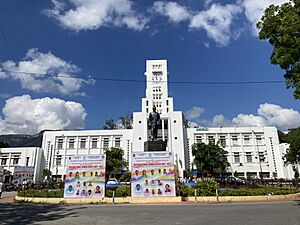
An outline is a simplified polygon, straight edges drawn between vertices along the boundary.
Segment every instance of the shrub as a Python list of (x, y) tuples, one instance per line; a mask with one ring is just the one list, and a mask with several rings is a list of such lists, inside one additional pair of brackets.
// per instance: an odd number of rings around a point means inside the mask
[(130, 186), (124, 185), (125, 186), (121, 186), (116, 189), (116, 197), (124, 197), (131, 196), (131, 190)]
[(194, 188), (196, 189), (197, 195), (198, 196), (214, 196), (216, 191), (219, 187), (218, 183), (215, 180), (211, 179), (207, 179), (209, 180), (204, 180), (197, 183)]
[(177, 195), (180, 196), (184, 197), (193, 196), (194, 190), (195, 189), (190, 186), (182, 185), (180, 185), (179, 187), (178, 185), (177, 191)]
[[(115, 192), (115, 197), (124, 197), (131, 196), (131, 191), (130, 186), (125, 185), (123, 186), (119, 186), (121, 187), (114, 188)], [(113, 197), (113, 190), (111, 189), (107, 189), (106, 192), (106, 197)]]
[(18, 196), (23, 197), (29, 197), (46, 198), (62, 198), (64, 194), (64, 189), (60, 189), (48, 190), (47, 189), (41, 190), (28, 189), (28, 190), (18, 192)]

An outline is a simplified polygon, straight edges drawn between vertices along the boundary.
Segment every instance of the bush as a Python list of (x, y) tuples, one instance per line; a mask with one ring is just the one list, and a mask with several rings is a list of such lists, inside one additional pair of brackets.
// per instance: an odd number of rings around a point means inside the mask
[(177, 189), (177, 196), (178, 196), (184, 197), (193, 196), (194, 190), (195, 189), (190, 186), (180, 185), (179, 185)]
[(219, 194), (221, 196), (252, 196), (271, 195), (284, 195), (288, 194), (299, 193), (299, 190), (295, 189), (291, 189), (276, 187), (264, 186), (260, 186), (257, 188), (252, 189), (250, 188), (244, 188), (232, 190), (228, 190), (220, 191)]
[(64, 189), (60, 189), (48, 190), (47, 189), (41, 190), (29, 189), (27, 190), (18, 192), (18, 196), (23, 197), (29, 197), (46, 198), (62, 198), (64, 194)]
[[(130, 186), (125, 185), (123, 186), (122, 186), (115, 188), (115, 197), (124, 197), (131, 196), (131, 190)], [(107, 191), (106, 189), (106, 197), (113, 197), (113, 191), (112, 189), (108, 189)]]
[(131, 190), (130, 186), (124, 185), (125, 186), (121, 186), (116, 189), (116, 197), (124, 197), (131, 196)]
[(215, 180), (211, 179), (207, 179), (209, 180), (204, 180), (197, 183), (194, 188), (196, 189), (197, 196), (215, 196), (216, 189), (220, 188), (219, 187), (219, 185)]

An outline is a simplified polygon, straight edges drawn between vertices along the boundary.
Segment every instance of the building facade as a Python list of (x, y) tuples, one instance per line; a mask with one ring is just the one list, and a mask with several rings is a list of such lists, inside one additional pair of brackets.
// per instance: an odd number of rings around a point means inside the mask
[(20, 148), (14, 147), (11, 148), (0, 148), (0, 166), (6, 171), (4, 174), (3, 180), (6, 184), (7, 183), (11, 182), (13, 179), (13, 175), (15, 171), (15, 168), (20, 167), (34, 167), (34, 173), (33, 182), (41, 181), (42, 177), (43, 166), (41, 163), (43, 160), (43, 152), (41, 148), (33, 147), (24, 147)]
[(228, 152), (228, 160), (231, 166), (227, 172), (233, 175), (237, 175), (241, 177), (258, 177), (261, 171), (264, 177), (292, 178), (293, 174), (291, 167), (285, 167), (282, 158), (288, 147), (279, 144), (277, 131), (275, 127), (229, 127), (207, 128), (184, 128), (183, 112), (179, 111), (174, 111), (173, 98), (168, 95), (168, 72), (166, 60), (147, 60), (146, 65), (146, 89), (145, 98), (142, 97), (141, 112), (133, 112), (133, 129), (111, 130), (89, 130), (67, 131), (44, 131), (42, 147), (43, 151), (42, 164), (44, 168), (50, 169), (53, 175), (59, 178), (63, 178), (65, 171), (68, 158), (73, 155), (96, 154), (103, 154), (105, 150), (111, 147), (121, 147), (124, 151), (124, 158), (130, 163), (132, 152), (144, 151), (144, 143), (150, 140), (150, 130), (148, 120), (149, 115), (154, 105), (160, 114), (161, 120), (158, 130), (158, 139), (166, 142), (166, 150), (174, 152), (175, 158), (175, 162), (178, 166), (179, 172), (179, 176), (183, 177), (183, 170), (193, 168), (193, 158), (191, 150), (193, 144), (202, 142), (207, 143), (211, 142), (218, 143)]

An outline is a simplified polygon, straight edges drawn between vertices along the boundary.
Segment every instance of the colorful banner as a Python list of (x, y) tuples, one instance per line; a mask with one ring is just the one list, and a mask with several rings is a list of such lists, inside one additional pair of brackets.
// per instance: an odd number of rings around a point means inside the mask
[(105, 155), (86, 155), (84, 156), (73, 156), (68, 162), (66, 174), (64, 193), (64, 197), (69, 198), (76, 198), (99, 197), (105, 197), (105, 171), (106, 159)]
[(175, 181), (175, 172), (173, 154), (172, 152), (136, 152), (132, 153), (131, 192), (131, 197), (168, 196), (176, 196)]
[(34, 167), (32, 166), (16, 166), (15, 168), (14, 166), (13, 178), (12, 183), (15, 184), (23, 184), (24, 180), (27, 184), (33, 182), (34, 174)]

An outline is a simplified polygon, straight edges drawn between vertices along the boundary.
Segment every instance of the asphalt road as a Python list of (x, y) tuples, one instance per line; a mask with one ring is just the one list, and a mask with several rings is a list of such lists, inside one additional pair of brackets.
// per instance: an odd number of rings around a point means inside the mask
[(266, 225), (300, 225), (300, 201), (293, 201), (289, 202), (251, 203), (236, 203), (196, 205), (181, 204), (179, 205), (74, 205), (51, 205), (17, 204), (0, 204), (0, 224), (18, 224), (22, 225), (29, 224), (65, 224), (69, 225), (78, 224), (82, 225), (89, 224), (114, 225), (116, 224), (137, 225), (178, 225), (195, 225), (220, 225), (257, 225), (261, 224)]

